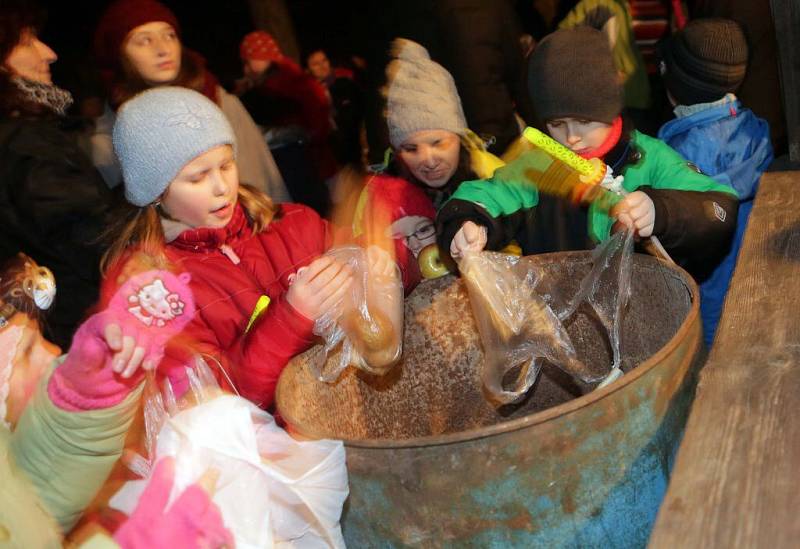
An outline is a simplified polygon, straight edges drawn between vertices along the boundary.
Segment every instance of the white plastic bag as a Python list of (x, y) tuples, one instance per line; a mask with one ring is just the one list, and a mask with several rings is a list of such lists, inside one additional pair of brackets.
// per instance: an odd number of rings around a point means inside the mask
[[(175, 457), (175, 479), (169, 504), (190, 485), (196, 482), (211, 467), (220, 473), (212, 499), (220, 509), (226, 526), (235, 538), (236, 546), (241, 548), (284, 547), (345, 547), (339, 523), (344, 502), (349, 493), (343, 442), (330, 440), (297, 441), (275, 424), (273, 417), (245, 399), (232, 395), (220, 395), (218, 387), (207, 382), (213, 378), (201, 360), (192, 375), (191, 393), (198, 403), (183, 409), (175, 403), (168, 389), (165, 398), (146, 399), (145, 408), (149, 408), (150, 426), (161, 425), (157, 435), (149, 438), (156, 441), (151, 458), (152, 465), (166, 455)], [(149, 479), (127, 482), (109, 502), (112, 507), (130, 515)], [(149, 475), (143, 458), (136, 467)]]
[[(373, 271), (364, 249), (354, 246), (330, 249), (326, 254), (351, 267), (355, 278), (351, 288), (340, 305), (329, 314), (317, 319), (313, 332), (324, 339), (324, 345), (309, 362), (317, 378), (326, 382), (334, 382), (349, 364), (373, 374), (384, 375), (399, 361), (402, 355), (403, 325), (403, 289), (399, 269), (392, 261), (391, 273)], [(328, 355), (341, 344), (342, 347), (338, 360), (326, 366)]]

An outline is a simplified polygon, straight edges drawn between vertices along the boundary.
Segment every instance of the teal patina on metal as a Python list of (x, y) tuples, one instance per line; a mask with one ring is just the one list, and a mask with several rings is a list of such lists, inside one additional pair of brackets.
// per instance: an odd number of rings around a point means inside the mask
[[(694, 368), (699, 362), (700, 336), (696, 285), (684, 272), (648, 257), (634, 255), (633, 296), (622, 329), (623, 377), (603, 389), (591, 391), (565, 381), (556, 369), (546, 369), (527, 401), (499, 410), (486, 403), (476, 372), (482, 353), (464, 291), (457, 279), (445, 278), (423, 284), (406, 300), (405, 358), (390, 380), (350, 374), (332, 386), (316, 383), (297, 360), (284, 371), (279, 384), (278, 402), (282, 417), (302, 434), (345, 438), (351, 493), (342, 522), (347, 543), (353, 547), (645, 547), (666, 487), (695, 386)], [(609, 353), (595, 322), (583, 318), (567, 328), (580, 352), (599, 365), (609, 364)], [(591, 263), (590, 253), (569, 253), (525, 259), (549, 264), (569, 291), (577, 285)]]

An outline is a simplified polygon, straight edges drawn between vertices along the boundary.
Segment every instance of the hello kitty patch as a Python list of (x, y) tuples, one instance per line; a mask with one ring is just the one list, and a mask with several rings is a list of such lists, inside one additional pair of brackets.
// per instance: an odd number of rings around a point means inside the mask
[(139, 288), (136, 294), (131, 295), (127, 298), (130, 304), (128, 311), (147, 326), (163, 327), (168, 322), (180, 316), (184, 313), (185, 304), (178, 293), (170, 291), (159, 277), (150, 283)]

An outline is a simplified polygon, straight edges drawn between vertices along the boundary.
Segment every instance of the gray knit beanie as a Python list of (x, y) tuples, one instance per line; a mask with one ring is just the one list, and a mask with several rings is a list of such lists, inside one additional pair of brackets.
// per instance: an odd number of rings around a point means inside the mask
[(181, 87), (157, 87), (139, 94), (123, 104), (119, 111), (113, 130), (113, 146), (122, 167), (126, 199), (131, 203), (141, 207), (152, 203), (158, 199), (184, 166), (203, 153), (217, 146), (228, 144), (236, 148), (235, 135), (224, 113), (210, 100), (200, 93)]
[(387, 105), (387, 117), (390, 141), (394, 148), (398, 148), (413, 133), (424, 130), (446, 130), (463, 136), (468, 128), (455, 84), (449, 72), (436, 62), (432, 61), (426, 49), (417, 43), (402, 38), (394, 40), (392, 51), (394, 59), (387, 67), (388, 80), (386, 89)]
[(547, 36), (538, 44), (529, 60), (528, 88), (535, 111), (543, 121), (567, 117), (585, 119), (610, 124), (623, 110), (622, 88), (606, 34), (587, 26), (580, 26), (575, 28), (559, 30)]
[(746, 73), (748, 58), (748, 47), (745, 36), (740, 26), (734, 21), (720, 18), (694, 19), (684, 28), (662, 44), (660, 50), (663, 59), (662, 74), (666, 87), (679, 104), (686, 105), (716, 101), (726, 94), (735, 92), (744, 79)]

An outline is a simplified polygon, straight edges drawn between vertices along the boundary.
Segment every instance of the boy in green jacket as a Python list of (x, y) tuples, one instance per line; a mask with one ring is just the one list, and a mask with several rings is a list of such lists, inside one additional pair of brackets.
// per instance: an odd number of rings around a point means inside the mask
[[(554, 32), (541, 42), (530, 58), (529, 91), (537, 111), (545, 122), (552, 137), (584, 158), (601, 158), (618, 175), (624, 176), (622, 187), (627, 194), (609, 213), (592, 204), (589, 209), (588, 232), (594, 241), (600, 242), (622, 227), (631, 227), (640, 239), (656, 235), (673, 258), (699, 280), (706, 277), (727, 252), (735, 229), (738, 200), (734, 190), (704, 175), (663, 142), (636, 131), (622, 118), (622, 91), (606, 38), (600, 31), (587, 27)], [(515, 239), (527, 255), (536, 236), (531, 229), (539, 194), (534, 185), (521, 181), (506, 181), (496, 177), (488, 180), (464, 182), (437, 214), (437, 231), (440, 248), (457, 258), (467, 250), (500, 249)]]

